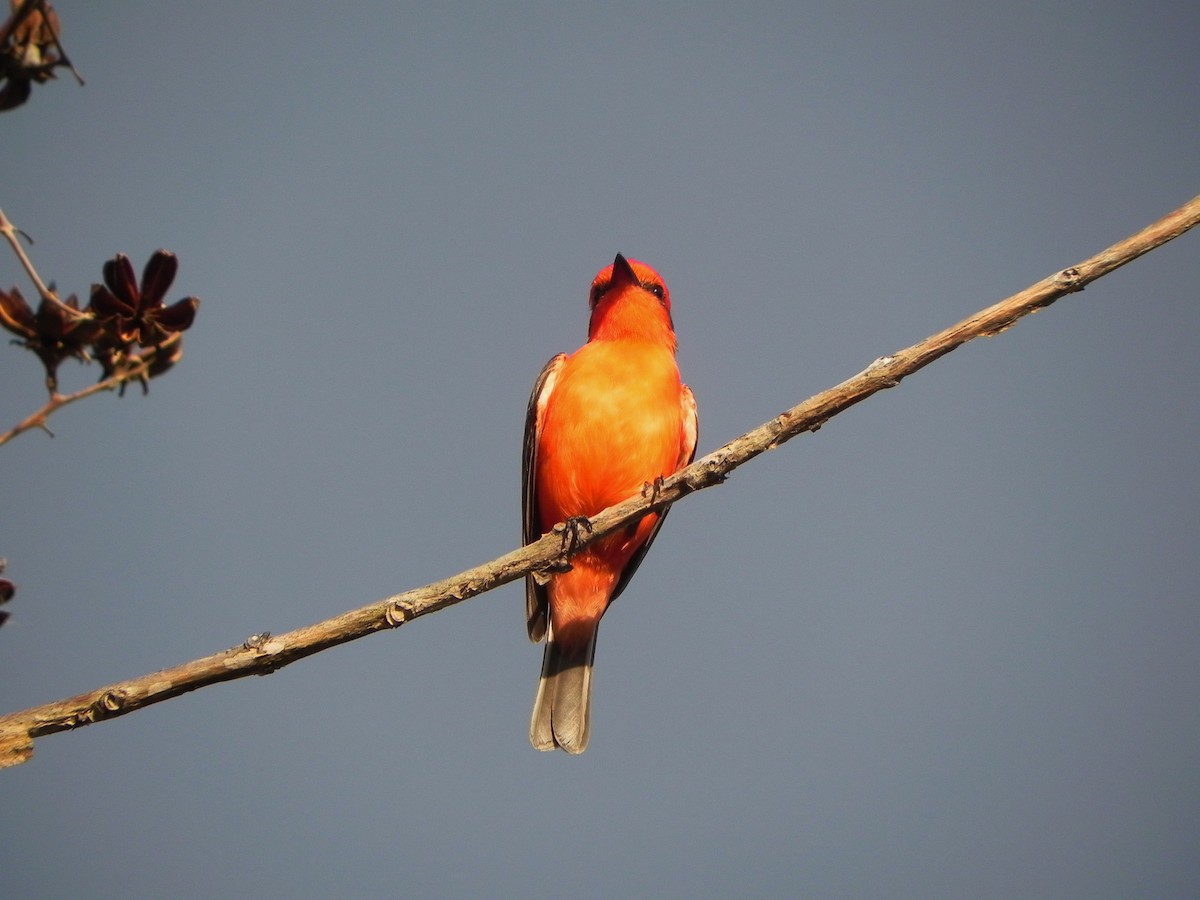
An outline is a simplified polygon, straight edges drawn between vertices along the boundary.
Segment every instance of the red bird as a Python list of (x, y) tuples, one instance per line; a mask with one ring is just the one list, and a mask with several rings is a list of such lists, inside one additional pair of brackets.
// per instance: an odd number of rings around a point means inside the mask
[[(577, 517), (591, 517), (688, 464), (694, 457), (697, 438), (697, 411), (692, 391), (681, 381), (675, 358), (676, 342), (667, 287), (654, 269), (618, 254), (613, 264), (600, 271), (591, 285), (588, 342), (572, 355), (560, 354), (549, 361), (536, 381), (528, 405), (523, 451), (523, 540), (529, 544), (558, 523)], [(590, 729), (590, 687), (597, 629), (603, 614), (630, 581), (668, 512), (647, 514), (635, 525), (596, 542), (571, 558), (571, 570), (553, 575), (542, 585), (530, 575), (526, 582), (527, 629), (532, 642), (548, 639), (530, 725), (530, 741), (537, 750), (563, 749), (575, 755), (586, 750)]]

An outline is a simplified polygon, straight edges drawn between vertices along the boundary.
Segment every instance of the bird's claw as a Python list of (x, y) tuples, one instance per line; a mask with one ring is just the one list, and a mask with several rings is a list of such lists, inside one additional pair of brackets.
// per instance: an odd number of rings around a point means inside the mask
[(644, 482), (642, 489), (642, 496), (648, 498), (652, 504), (657, 501), (665, 483), (663, 475), (658, 475), (653, 482)]
[(576, 550), (582, 541), (584, 532), (590, 535), (593, 530), (590, 520), (585, 516), (576, 516), (568, 519), (560, 525), (556, 526), (555, 530), (561, 532), (562, 540), (560, 551), (560, 561), (568, 568), (567, 558), (569, 554)]

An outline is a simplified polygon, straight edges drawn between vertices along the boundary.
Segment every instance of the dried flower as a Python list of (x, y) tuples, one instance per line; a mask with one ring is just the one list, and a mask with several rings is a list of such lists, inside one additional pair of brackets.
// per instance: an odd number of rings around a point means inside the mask
[(143, 347), (160, 346), (171, 335), (186, 330), (193, 322), (199, 303), (196, 297), (189, 297), (165, 307), (162, 300), (177, 274), (178, 262), (174, 254), (164, 250), (157, 250), (144, 267), (140, 288), (131, 261), (122, 253), (104, 264), (103, 276), (105, 284), (93, 287), (89, 306), (108, 333), (119, 344)]
[(46, 369), (48, 385), (53, 392), (57, 388), (56, 372), (61, 361), (71, 355), (83, 361), (88, 359), (87, 347), (99, 338), (101, 330), (94, 316), (88, 311), (79, 309), (77, 298), (73, 294), (64, 303), (51, 296), (43, 297), (35, 314), (16, 287), (10, 292), (0, 291), (0, 325), (18, 336), (20, 343), (38, 355)]
[(13, 15), (7, 41), (0, 48), (0, 111), (16, 108), (28, 100), (33, 82), (42, 83), (54, 77), (54, 67), (65, 63), (57, 53), (58, 44), (57, 35), (61, 30), (58, 16), (49, 3), (44, 1), (25, 8), (21, 0), (11, 0), (10, 5)]

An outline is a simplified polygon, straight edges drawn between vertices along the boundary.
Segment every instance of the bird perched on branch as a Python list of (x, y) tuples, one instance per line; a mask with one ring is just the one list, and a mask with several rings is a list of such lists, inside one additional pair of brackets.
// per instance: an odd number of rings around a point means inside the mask
[[(618, 254), (613, 264), (599, 271), (591, 286), (588, 342), (573, 354), (560, 354), (551, 359), (536, 380), (528, 405), (523, 452), (523, 539), (528, 544), (562, 521), (572, 529), (609, 506), (632, 497), (686, 465), (695, 457), (698, 418), (692, 391), (681, 381), (675, 358), (676, 343), (668, 289), (654, 269)], [(529, 730), (533, 747), (546, 751), (559, 747), (575, 755), (587, 748), (590, 730), (590, 690), (597, 629), (604, 612), (627, 585), (665, 519), (665, 511), (649, 513), (636, 524), (590, 544), (571, 558), (571, 569), (540, 580), (531, 575), (526, 580), (527, 629), (532, 642), (548, 639)]]

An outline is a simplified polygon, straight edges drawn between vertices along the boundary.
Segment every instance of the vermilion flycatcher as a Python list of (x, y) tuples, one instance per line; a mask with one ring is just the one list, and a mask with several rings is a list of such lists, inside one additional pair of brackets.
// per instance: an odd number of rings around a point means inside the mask
[[(693, 460), (697, 438), (697, 414), (693, 393), (681, 381), (675, 358), (676, 342), (667, 287), (654, 269), (618, 254), (613, 264), (600, 271), (591, 285), (588, 342), (572, 355), (560, 354), (551, 359), (536, 380), (528, 406), (523, 451), (523, 542), (530, 543), (561, 521), (593, 515), (634, 495)], [(531, 721), (530, 738), (535, 749), (550, 750), (559, 747), (575, 755), (587, 748), (590, 728), (590, 686), (598, 621), (631, 579), (668, 512), (649, 513), (635, 525), (595, 542), (571, 558), (571, 570), (553, 575), (542, 585), (530, 575), (526, 582), (527, 629), (532, 642), (548, 637)]]

